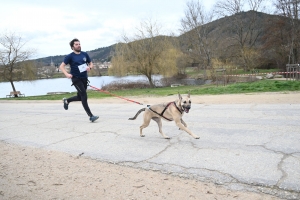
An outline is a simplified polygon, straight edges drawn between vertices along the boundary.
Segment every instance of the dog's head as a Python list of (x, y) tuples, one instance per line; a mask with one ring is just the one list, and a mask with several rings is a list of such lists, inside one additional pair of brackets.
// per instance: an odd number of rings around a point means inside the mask
[(178, 92), (178, 99), (179, 97), (178, 106), (180, 106), (181, 110), (187, 113), (188, 113), (191, 107), (191, 103), (190, 94), (189, 92), (188, 94), (184, 99)]

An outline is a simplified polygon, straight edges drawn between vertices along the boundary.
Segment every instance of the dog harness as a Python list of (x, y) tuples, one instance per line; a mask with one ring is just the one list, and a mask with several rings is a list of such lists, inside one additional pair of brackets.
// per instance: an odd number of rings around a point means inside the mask
[(175, 102), (176, 101), (172, 102), (169, 102), (164, 109), (160, 114), (152, 109), (151, 109), (150, 105), (148, 106), (149, 110), (150, 110), (155, 113), (167, 120), (169, 121), (173, 121), (173, 119), (169, 119), (163, 116), (164, 113), (168, 107), (172, 104), (174, 104), (178, 111), (182, 114), (182, 112), (177, 106)]

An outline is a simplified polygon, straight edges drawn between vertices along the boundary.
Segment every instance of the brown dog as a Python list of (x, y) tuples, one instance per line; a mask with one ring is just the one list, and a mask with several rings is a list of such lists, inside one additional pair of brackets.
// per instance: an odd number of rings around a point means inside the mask
[(140, 137), (144, 137), (142, 130), (148, 126), (150, 122), (151, 119), (157, 122), (159, 129), (159, 131), (164, 138), (169, 139), (169, 137), (162, 132), (162, 123), (161, 118), (166, 119), (164, 120), (172, 121), (174, 120), (177, 126), (181, 129), (185, 131), (189, 134), (196, 139), (199, 139), (200, 137), (191, 132), (187, 127), (187, 125), (182, 119), (184, 112), (188, 113), (191, 107), (191, 105), (190, 94), (187, 95), (185, 99), (184, 100), (180, 94), (178, 94), (178, 98), (176, 101), (165, 104), (158, 104), (150, 106), (147, 107), (149, 108), (143, 108), (139, 110), (133, 118), (129, 118), (129, 120), (135, 120), (140, 113), (144, 111), (145, 111), (143, 118), (143, 123), (140, 127)]

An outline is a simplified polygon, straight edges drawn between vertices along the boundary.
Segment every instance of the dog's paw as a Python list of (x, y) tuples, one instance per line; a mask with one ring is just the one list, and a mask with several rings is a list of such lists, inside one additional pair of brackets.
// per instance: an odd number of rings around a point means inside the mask
[(145, 137), (145, 135), (140, 135), (140, 137)]

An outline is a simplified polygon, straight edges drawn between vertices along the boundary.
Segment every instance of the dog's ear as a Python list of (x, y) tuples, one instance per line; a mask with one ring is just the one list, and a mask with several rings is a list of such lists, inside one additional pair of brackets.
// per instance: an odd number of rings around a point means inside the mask
[(178, 98), (181, 102), (182, 98), (182, 97), (178, 91)]
[(190, 92), (189, 90), (187, 97), (190, 98)]

